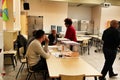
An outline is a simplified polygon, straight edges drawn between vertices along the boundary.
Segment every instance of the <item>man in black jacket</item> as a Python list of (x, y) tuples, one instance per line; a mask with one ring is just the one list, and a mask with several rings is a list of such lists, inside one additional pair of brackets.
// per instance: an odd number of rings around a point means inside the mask
[(119, 47), (120, 40), (119, 33), (117, 29), (119, 25), (117, 20), (112, 20), (110, 24), (110, 27), (104, 31), (102, 38), (103, 42), (104, 42), (103, 45), (103, 51), (105, 59), (104, 67), (103, 68), (101, 72), (102, 76), (103, 77), (99, 77), (99, 80), (106, 80), (105, 75), (106, 77), (107, 72), (109, 72), (109, 76), (110, 78), (118, 75), (119, 74), (115, 74), (113, 70), (112, 66), (116, 57), (117, 51), (118, 45)]
[(56, 30), (53, 29), (51, 32), (52, 33), (48, 36), (49, 40), (49, 45), (55, 45), (57, 42), (57, 38), (59, 37), (56, 31)]

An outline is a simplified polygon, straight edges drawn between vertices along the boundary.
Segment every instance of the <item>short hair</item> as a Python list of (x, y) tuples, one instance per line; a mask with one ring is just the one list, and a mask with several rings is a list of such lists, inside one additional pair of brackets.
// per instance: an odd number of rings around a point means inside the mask
[(33, 32), (33, 36), (35, 36), (37, 31), (38, 30), (34, 30)]
[(69, 18), (67, 18), (64, 20), (65, 24), (73, 25), (72, 24), (72, 20)]
[(113, 26), (117, 23), (119, 22), (117, 20), (113, 20), (110, 22), (110, 26)]
[(42, 37), (45, 33), (43, 30), (37, 30), (35, 37), (37, 39)]

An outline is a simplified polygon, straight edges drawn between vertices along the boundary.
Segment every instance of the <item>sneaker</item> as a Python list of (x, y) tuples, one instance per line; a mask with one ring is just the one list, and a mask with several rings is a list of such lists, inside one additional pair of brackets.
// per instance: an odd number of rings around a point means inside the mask
[(111, 78), (112, 77), (118, 76), (118, 74), (113, 74), (108, 76)]

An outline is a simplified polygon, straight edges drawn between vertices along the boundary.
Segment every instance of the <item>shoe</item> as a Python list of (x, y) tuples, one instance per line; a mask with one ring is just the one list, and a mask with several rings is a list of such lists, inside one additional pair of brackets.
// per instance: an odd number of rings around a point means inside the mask
[(118, 74), (113, 74), (108, 76), (111, 78), (112, 77), (118, 76)]
[(99, 80), (106, 80), (106, 78), (101, 76), (100, 78), (99, 76)]

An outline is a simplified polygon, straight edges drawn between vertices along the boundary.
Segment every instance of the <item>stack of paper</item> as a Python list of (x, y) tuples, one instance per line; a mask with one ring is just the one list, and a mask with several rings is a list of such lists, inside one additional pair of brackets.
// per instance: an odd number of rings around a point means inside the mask
[(62, 43), (72, 45), (81, 45), (79, 43), (72, 41), (62, 41)]

